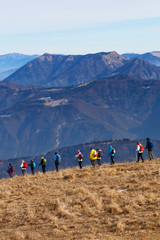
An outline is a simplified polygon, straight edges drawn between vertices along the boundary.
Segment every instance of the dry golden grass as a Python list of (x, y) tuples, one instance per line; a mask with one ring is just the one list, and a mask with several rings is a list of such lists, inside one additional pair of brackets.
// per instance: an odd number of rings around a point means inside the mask
[(47, 172), (44, 176), (41, 172), (34, 176), (30, 175), (23, 177), (15, 177), (12, 179), (2, 179), (0, 182), (1, 187), (0, 196), (0, 240), (21, 240), (25, 239), (34, 240), (48, 239), (87, 240), (134, 240), (160, 240), (160, 159), (156, 159), (152, 161), (145, 161), (145, 163), (119, 163), (114, 166), (104, 165), (95, 168), (88, 166), (81, 169), (77, 167), (72, 169), (66, 169), (59, 172)]

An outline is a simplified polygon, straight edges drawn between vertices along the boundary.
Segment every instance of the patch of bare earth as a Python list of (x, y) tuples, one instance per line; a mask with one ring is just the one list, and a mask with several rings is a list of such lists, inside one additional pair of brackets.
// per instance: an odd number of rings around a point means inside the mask
[(145, 161), (145, 163), (121, 163), (111, 166), (105, 164), (94, 169), (90, 165), (82, 169), (76, 168), (61, 170), (58, 172), (48, 172), (44, 175), (38, 172), (35, 176), (29, 175), (22, 177), (15, 177), (12, 179), (2, 179), (0, 182), (1, 189), (0, 194), (0, 240), (12, 239), (18, 240), (29, 239), (34, 240), (49, 239), (86, 240), (91, 239), (122, 240), (160, 240), (160, 158), (152, 161)]

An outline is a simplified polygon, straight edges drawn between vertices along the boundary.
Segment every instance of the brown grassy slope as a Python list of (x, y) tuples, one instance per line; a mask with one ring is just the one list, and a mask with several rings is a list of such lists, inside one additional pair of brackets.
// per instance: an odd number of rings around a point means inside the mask
[(24, 239), (38, 240), (45, 239), (81, 239), (86, 240), (90, 239), (125, 240), (139, 239), (160, 240), (160, 158), (152, 161), (145, 161), (145, 163), (121, 163), (111, 166), (105, 164), (94, 169), (90, 165), (81, 169), (77, 168), (61, 170), (60, 172), (47, 172), (44, 176), (41, 172), (34, 176), (28, 175), (24, 177), (16, 177), (12, 179), (2, 179), (0, 182), (1, 187), (0, 196), (0, 239), (15, 239), (19, 240)]

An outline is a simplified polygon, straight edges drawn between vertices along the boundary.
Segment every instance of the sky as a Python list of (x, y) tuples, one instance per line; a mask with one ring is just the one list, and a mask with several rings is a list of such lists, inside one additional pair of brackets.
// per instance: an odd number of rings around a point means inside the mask
[(160, 0), (26, 0), (0, 0), (0, 14), (1, 18), (0, 25), (0, 55), (11, 53), (36, 54), (50, 53), (51, 54), (82, 54), (115, 51), (120, 54), (125, 53), (143, 53), (153, 51), (160, 51)]

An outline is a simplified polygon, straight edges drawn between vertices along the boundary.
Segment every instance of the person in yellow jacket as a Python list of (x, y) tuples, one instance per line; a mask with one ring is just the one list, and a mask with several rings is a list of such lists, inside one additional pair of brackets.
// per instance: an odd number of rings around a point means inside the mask
[(90, 153), (90, 160), (93, 167), (95, 167), (95, 162), (97, 159), (97, 154), (96, 149), (95, 151), (92, 147)]

